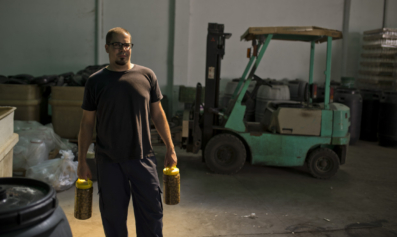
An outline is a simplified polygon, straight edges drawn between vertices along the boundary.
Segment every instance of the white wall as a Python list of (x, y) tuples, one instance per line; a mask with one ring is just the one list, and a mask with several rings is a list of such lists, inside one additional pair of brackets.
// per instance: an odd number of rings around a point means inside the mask
[[(2, 0), (0, 10), (0, 28), (4, 33), (0, 39), (0, 75), (8, 75), (26, 73), (38, 76), (45, 74), (57, 74), (70, 71), (75, 72), (95, 63), (95, 0), (54, 1), (48, 0), (27, 1), (17, 0)], [(117, 0), (112, 1), (103, 1), (103, 15), (99, 14), (103, 23), (99, 37), (99, 64), (108, 63), (108, 57), (104, 49), (106, 33), (109, 29), (118, 26), (124, 27), (131, 32), (133, 45), (131, 61), (153, 69), (158, 77), (160, 86), (164, 89), (167, 84), (167, 76), (168, 68), (172, 66), (172, 62), (167, 61), (168, 54), (174, 54), (168, 50), (169, 38), (169, 1), (143, 0), (139, 1)]]
[(90, 64), (94, 64), (94, 50), (95, 44), (94, 40), (95, 28), (95, 4), (94, 0), (87, 0), (83, 1), (77, 0), (62, 1), (40, 0), (31, 1), (17, 0), (2, 0), (0, 3), (0, 27), (1, 31), (0, 44), (0, 75), (12, 75), (24, 73), (40, 76), (46, 74), (58, 74), (71, 71), (75, 72), (85, 67)]
[[(250, 42), (240, 42), (240, 36), (246, 31), (249, 26), (318, 26), (342, 31), (343, 19), (343, 0), (332, 1), (304, 0), (295, 1), (285, 0), (247, 0), (243, 1), (237, 0), (190, 0), (190, 18), (188, 58), (188, 78), (187, 85), (193, 86), (198, 82), (203, 83), (205, 78), (205, 61), (207, 26), (209, 22), (225, 24), (225, 32), (232, 33), (232, 37), (226, 41), (226, 53), (222, 62), (221, 77), (226, 79), (241, 77), (247, 63), (246, 48), (251, 46)], [(259, 77), (280, 79), (285, 78), (293, 79), (297, 78), (308, 79), (309, 71), (310, 43), (292, 42), (272, 41), (269, 46), (260, 66), (256, 73)], [(323, 73), (325, 69), (325, 56), (326, 44), (316, 45), (314, 76), (315, 81), (323, 82), (325, 78)], [(340, 75), (340, 68), (341, 52), (342, 40), (333, 43), (333, 54), (332, 79), (338, 79)]]
[(383, 16), (383, 1), (363, 0), (351, 0), (350, 14), (349, 21), (349, 35), (346, 36), (348, 46), (347, 53), (347, 59), (346, 76), (351, 76), (356, 77), (358, 72), (363, 33), (365, 31), (371, 30), (378, 29), (382, 28)]
[(175, 26), (174, 49), (174, 85), (186, 85), (188, 77), (188, 69), (189, 47), (189, 39), (190, 17), (190, 1), (184, 0), (176, 0), (175, 9)]
[[(132, 40), (135, 45), (132, 51), (132, 62), (152, 68), (157, 75), (163, 93), (177, 99), (177, 85), (195, 86), (197, 82), (204, 83), (205, 71), (207, 26), (209, 22), (225, 24), (225, 32), (232, 33), (232, 37), (226, 41), (226, 53), (222, 64), (221, 79), (229, 79), (241, 76), (247, 63), (246, 48), (251, 46), (249, 42), (241, 42), (240, 37), (249, 26), (308, 26), (313, 25), (342, 31), (343, 21), (344, 0), (168, 0), (164, 1), (152, 0), (83, 0), (58, 1), (46, 0), (25, 1), (21, 0), (0, 0), (0, 28), (2, 32), (0, 39), (0, 75), (8, 75), (26, 73), (36, 76), (47, 74), (56, 74), (71, 71), (75, 72), (96, 62), (96, 54), (95, 41), (99, 41), (98, 62), (102, 64), (108, 61), (104, 48), (106, 32), (113, 27), (120, 26), (129, 30), (132, 35)], [(308, 43), (282, 42), (272, 41), (257, 72), (259, 76), (279, 79), (284, 78), (308, 78), (310, 48)], [(362, 31), (381, 28), (383, 17), (383, 1), (365, 0), (351, 0), (349, 23), (349, 34), (345, 36), (348, 46), (346, 59), (347, 65), (346, 76), (355, 76), (357, 71), (362, 35)], [(324, 81), (325, 59), (326, 44), (316, 45), (315, 66), (315, 81), (320, 82)], [(342, 41), (338, 40), (333, 45), (332, 80), (339, 80), (341, 75)], [(397, 8), (397, 0), (387, 0), (386, 27), (397, 27), (397, 16), (394, 12)], [(98, 38), (96, 34), (96, 1), (100, 2), (99, 27)]]
[[(39, 76), (47, 74), (58, 74), (71, 71), (75, 73), (89, 65), (108, 63), (108, 57), (105, 50), (105, 37), (108, 30), (118, 26), (125, 28), (131, 33), (134, 45), (130, 61), (153, 69), (157, 76), (162, 92), (172, 98), (172, 87), (167, 86), (172, 84), (173, 47), (173, 34), (174, 24), (170, 15), (174, 10), (173, 0), (162, 1), (152, 0), (140, 0), (136, 1), (122, 0), (84, 0), (61, 1), (41, 0), (34, 1), (10, 0), (1, 0), (0, 5), (0, 28), (4, 33), (0, 39), (0, 75), (12, 75), (24, 73)], [(98, 20), (96, 16), (97, 5), (99, 9)], [(97, 35), (96, 20), (99, 25)]]
[(385, 27), (390, 28), (397, 28), (397, 13), (396, 15), (397, 7), (397, 0), (387, 0), (386, 5), (386, 14), (385, 23)]
[(172, 111), (173, 115), (176, 111), (183, 109), (183, 104), (178, 101), (179, 95), (179, 85), (187, 85), (188, 81), (188, 70), (189, 48), (189, 39), (190, 17), (190, 0), (175, 0), (175, 24), (174, 39), (173, 72), (173, 82), (172, 93), (173, 97), (172, 106)]

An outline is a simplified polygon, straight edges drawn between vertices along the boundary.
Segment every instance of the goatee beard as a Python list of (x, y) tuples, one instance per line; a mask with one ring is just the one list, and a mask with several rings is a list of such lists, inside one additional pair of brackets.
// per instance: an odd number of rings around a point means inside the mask
[(127, 61), (116, 61), (115, 63), (118, 65), (122, 66), (126, 65)]

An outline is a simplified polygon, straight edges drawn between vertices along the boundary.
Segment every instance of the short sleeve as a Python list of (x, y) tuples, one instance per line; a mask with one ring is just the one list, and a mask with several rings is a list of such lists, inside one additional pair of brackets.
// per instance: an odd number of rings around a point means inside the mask
[(83, 104), (82, 104), (81, 108), (88, 111), (96, 111), (97, 109), (97, 107), (95, 101), (95, 96), (93, 92), (94, 91), (92, 85), (92, 78), (93, 77), (89, 78), (86, 84), (84, 92)]
[(151, 87), (150, 95), (150, 99), (151, 103), (153, 103), (159, 101), (163, 98), (163, 96), (160, 89), (156, 75), (153, 72), (152, 76)]

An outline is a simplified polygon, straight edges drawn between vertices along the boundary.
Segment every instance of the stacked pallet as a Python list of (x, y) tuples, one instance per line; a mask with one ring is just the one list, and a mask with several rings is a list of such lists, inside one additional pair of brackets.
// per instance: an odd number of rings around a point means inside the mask
[(397, 89), (397, 50), (397, 29), (385, 28), (374, 30), (364, 32), (359, 74), (357, 78), (357, 85), (362, 89), (368, 89), (391, 90), (396, 91)]

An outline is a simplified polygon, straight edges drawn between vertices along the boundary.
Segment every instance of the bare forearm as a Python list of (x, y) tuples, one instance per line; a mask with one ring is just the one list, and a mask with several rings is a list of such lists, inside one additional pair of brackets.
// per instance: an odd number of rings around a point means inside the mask
[(174, 145), (172, 139), (170, 129), (164, 112), (162, 109), (161, 114), (160, 113), (157, 117), (153, 118), (152, 119), (155, 126), (158, 132), (161, 137), (167, 148), (168, 149), (174, 149)]
[(81, 124), (80, 127), (80, 131), (78, 137), (78, 158), (79, 162), (85, 162), (86, 160), (86, 156), (89, 146), (90, 145), (92, 141), (92, 137), (93, 133), (94, 125), (86, 124)]

